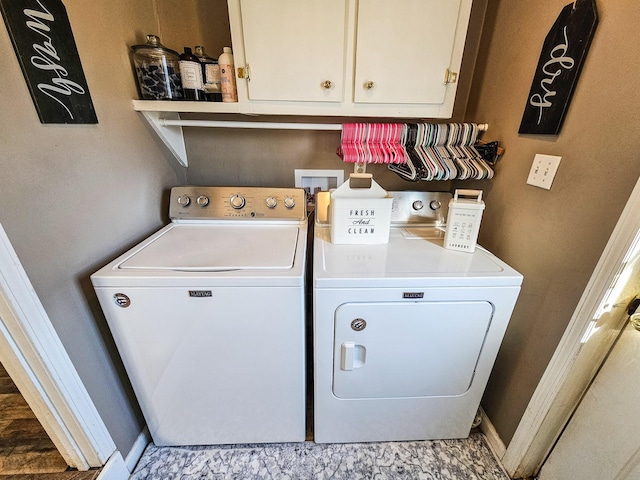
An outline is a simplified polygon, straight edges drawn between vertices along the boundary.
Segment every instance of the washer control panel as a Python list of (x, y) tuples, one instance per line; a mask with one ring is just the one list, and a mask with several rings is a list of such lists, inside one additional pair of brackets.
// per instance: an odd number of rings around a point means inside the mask
[(306, 202), (304, 189), (297, 188), (239, 187), (178, 186), (171, 189), (169, 215), (171, 219), (210, 220), (227, 220), (231, 219), (248, 220), (293, 220), (304, 221), (306, 217)]

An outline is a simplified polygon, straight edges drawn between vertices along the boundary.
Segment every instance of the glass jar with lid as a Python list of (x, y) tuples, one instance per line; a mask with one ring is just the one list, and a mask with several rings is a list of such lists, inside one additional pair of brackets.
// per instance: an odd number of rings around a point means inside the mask
[(135, 45), (131, 47), (134, 64), (141, 96), (144, 100), (183, 100), (183, 94), (181, 84), (178, 53), (161, 45), (158, 35), (147, 35), (147, 43), (142, 45)]

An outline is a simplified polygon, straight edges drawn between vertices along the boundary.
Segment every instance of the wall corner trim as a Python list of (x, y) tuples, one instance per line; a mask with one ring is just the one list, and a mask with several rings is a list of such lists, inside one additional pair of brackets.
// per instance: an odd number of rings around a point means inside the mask
[(116, 450), (111, 456), (100, 472), (96, 480), (126, 480), (130, 477), (130, 472), (127, 468), (120, 452)]
[(133, 472), (136, 466), (143, 454), (147, 446), (151, 441), (151, 437), (147, 426), (140, 432), (129, 452), (126, 456), (124, 460), (125, 465), (129, 472)]
[(480, 429), (485, 436), (491, 449), (497, 458), (502, 459), (506, 451), (506, 447), (488, 416), (481, 407), (480, 410), (482, 420), (480, 424)]

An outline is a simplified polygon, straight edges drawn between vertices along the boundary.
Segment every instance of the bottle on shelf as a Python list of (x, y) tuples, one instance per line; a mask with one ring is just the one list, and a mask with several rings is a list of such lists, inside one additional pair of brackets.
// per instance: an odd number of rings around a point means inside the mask
[(232, 102), (238, 102), (234, 63), (232, 52), (230, 47), (224, 47), (223, 52), (219, 57), (218, 61), (220, 69), (221, 79), (222, 101), (227, 103)]
[(202, 71), (202, 67), (197, 56), (193, 55), (192, 51), (190, 47), (184, 47), (184, 53), (179, 56), (179, 61), (182, 86), (185, 100), (200, 101), (206, 101)]
[(162, 45), (158, 36), (154, 35), (147, 35), (145, 44), (132, 46), (131, 50), (139, 86), (141, 98), (145, 100), (183, 100), (183, 93), (181, 83), (179, 64), (179, 56), (177, 52), (167, 48)]
[(207, 55), (204, 46), (195, 46), (195, 54), (198, 58), (202, 67), (206, 100), (212, 102), (222, 102), (221, 83), (220, 69), (219, 67), (218, 60)]

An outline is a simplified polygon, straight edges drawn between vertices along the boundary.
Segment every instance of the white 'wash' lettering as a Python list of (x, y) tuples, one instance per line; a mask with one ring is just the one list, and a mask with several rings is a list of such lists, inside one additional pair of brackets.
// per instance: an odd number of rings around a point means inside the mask
[(40, 70), (53, 72), (50, 84), (46, 83), (39, 83), (37, 87), (40, 91), (61, 105), (67, 112), (72, 119), (74, 118), (72, 113), (57, 95), (63, 95), (68, 96), (73, 93), (82, 94), (86, 93), (81, 85), (67, 78), (62, 77), (68, 77), (68, 70), (59, 64), (60, 58), (50, 36), (46, 34), (52, 30), (44, 21), (52, 22), (56, 21), (54, 17), (39, 0), (37, 2), (44, 11), (38, 11), (30, 9), (24, 9), (23, 12), (30, 20), (26, 20), (27, 27), (44, 38), (42, 44), (34, 43), (32, 46), (36, 55), (31, 57), (31, 64)]

